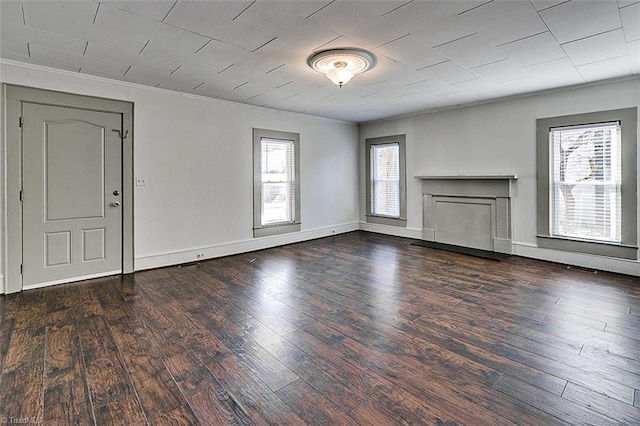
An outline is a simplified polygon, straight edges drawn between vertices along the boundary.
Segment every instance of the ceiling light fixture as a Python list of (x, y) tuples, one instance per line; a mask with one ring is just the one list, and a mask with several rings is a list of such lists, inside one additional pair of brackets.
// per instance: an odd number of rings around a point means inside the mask
[(371, 53), (362, 49), (352, 48), (336, 48), (316, 52), (307, 59), (307, 64), (312, 68), (326, 75), (332, 82), (340, 87), (347, 83), (356, 75), (364, 72), (372, 68), (376, 63), (376, 57)]

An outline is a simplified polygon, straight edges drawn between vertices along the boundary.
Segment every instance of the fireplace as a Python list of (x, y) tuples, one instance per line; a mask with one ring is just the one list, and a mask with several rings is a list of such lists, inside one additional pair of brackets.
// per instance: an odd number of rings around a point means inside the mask
[(451, 176), (416, 176), (422, 180), (423, 217), (422, 240), (490, 251), (512, 254), (512, 219), (511, 206), (512, 186), (518, 175), (477, 176), (465, 175), (455, 175)]

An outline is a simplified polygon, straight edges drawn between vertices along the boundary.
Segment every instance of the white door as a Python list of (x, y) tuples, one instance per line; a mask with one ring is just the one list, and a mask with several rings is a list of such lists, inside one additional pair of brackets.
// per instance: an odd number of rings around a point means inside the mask
[(72, 108), (23, 103), (23, 109), (23, 287), (52, 284), (121, 273), (122, 261), (122, 141), (115, 130), (122, 131), (122, 114), (99, 112)]

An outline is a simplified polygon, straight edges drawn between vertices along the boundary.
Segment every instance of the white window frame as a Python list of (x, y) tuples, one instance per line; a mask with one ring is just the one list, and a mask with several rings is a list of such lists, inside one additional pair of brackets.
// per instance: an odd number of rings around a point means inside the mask
[[(366, 222), (371, 223), (402, 227), (406, 227), (407, 223), (406, 182), (406, 136), (403, 134), (389, 136), (365, 139), (366, 163)], [(374, 147), (380, 145), (389, 145), (392, 144), (398, 144), (399, 148), (399, 175), (400, 179), (399, 186), (399, 197), (400, 213), (398, 217), (392, 217), (374, 214), (372, 206), (373, 199), (372, 152)]]
[[(296, 133), (254, 128), (253, 131), (253, 166), (254, 184), (253, 189), (254, 209), (254, 222), (253, 231), (254, 237), (262, 237), (282, 234), (294, 232), (299, 232), (301, 228), (300, 211), (300, 135)], [(294, 198), (292, 207), (292, 221), (267, 224), (263, 224), (262, 211), (262, 189), (263, 185), (262, 176), (262, 143), (263, 139), (289, 142), (293, 145), (294, 175)]]
[[(547, 118), (537, 120), (537, 193), (538, 197), (537, 214), (538, 243), (539, 247), (628, 259), (637, 259), (637, 153), (637, 107), (623, 109)], [(553, 206), (551, 197), (553, 193), (553, 154), (550, 136), (553, 129), (609, 123), (619, 122), (621, 129), (622, 171), (621, 196), (621, 242), (601, 241), (553, 234)]]

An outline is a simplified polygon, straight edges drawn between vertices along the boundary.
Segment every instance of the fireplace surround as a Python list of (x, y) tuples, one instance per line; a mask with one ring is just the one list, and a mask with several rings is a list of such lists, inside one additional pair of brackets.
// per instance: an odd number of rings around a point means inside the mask
[(517, 175), (450, 175), (430, 176), (415, 176), (422, 181), (423, 215), (422, 240), (509, 254), (512, 254), (512, 217), (511, 200), (514, 182), (518, 179)]

